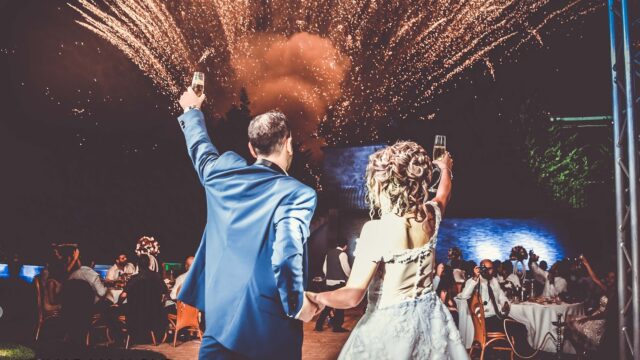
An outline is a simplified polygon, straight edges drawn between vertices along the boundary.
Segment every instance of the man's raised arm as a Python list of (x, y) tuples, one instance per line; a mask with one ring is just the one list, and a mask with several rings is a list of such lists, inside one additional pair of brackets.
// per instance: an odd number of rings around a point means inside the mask
[(219, 152), (213, 144), (208, 135), (204, 119), (204, 115), (200, 109), (206, 95), (197, 96), (190, 87), (187, 92), (183, 93), (179, 101), (180, 105), (185, 112), (178, 119), (180, 126), (184, 133), (187, 145), (189, 155), (197, 172), (200, 181), (204, 184), (214, 165), (219, 156)]

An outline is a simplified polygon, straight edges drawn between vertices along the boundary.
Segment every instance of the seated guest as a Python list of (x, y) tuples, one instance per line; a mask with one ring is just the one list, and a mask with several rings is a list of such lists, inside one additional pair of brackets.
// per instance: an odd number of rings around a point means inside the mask
[[(80, 257), (80, 252), (78, 248), (76, 248), (71, 255), (67, 254), (66, 259), (68, 269), (72, 269), (68, 277), (68, 280), (80, 280), (89, 284), (94, 294), (94, 304), (98, 304), (105, 296), (107, 292), (107, 288), (103, 283), (98, 273), (90, 267), (82, 264)], [(90, 264), (92, 261), (86, 261)], [(103, 305), (107, 307), (107, 304)]]
[(185, 259), (184, 267), (186, 271), (175, 279), (175, 283), (171, 291), (170, 296), (171, 300), (176, 300), (180, 290), (183, 284), (189, 270), (193, 262), (194, 258), (193, 256), (190, 256)]
[(616, 291), (615, 272), (612, 279), (608, 273), (608, 281), (603, 282), (598, 278), (585, 257), (581, 256), (579, 259), (586, 269), (593, 282), (601, 291), (601, 296), (597, 307), (587, 315), (567, 316), (567, 333), (566, 337), (570, 340), (579, 354), (596, 351), (598, 348), (604, 336), (608, 319), (611, 315), (615, 316), (617, 312), (617, 304), (614, 303), (615, 298), (614, 294)]
[(150, 265), (151, 261), (148, 255), (144, 254), (139, 256), (138, 263), (139, 272), (131, 277), (119, 298), (118, 303), (123, 304), (124, 300), (127, 299), (127, 305), (122, 307), (127, 319), (127, 327), (134, 338), (139, 339), (149, 337), (150, 331), (154, 331), (157, 336), (162, 333), (166, 326), (167, 317), (164, 308), (164, 296), (168, 294), (168, 290), (164, 281), (159, 273), (151, 270)]
[(448, 260), (446, 264), (446, 265), (451, 266), (453, 267), (455, 262), (459, 263), (463, 261), (462, 252), (460, 248), (458, 247), (453, 247), (448, 249)]
[(61, 306), (61, 317), (63, 322), (65, 337), (69, 342), (79, 345), (84, 345), (86, 340), (86, 335), (91, 322), (92, 314), (95, 313), (95, 303), (94, 305), (95, 292), (91, 284), (84, 279), (79, 278), (77, 279), (68, 279), (64, 282), (60, 298)]
[(453, 298), (457, 293), (455, 280), (453, 274), (453, 269), (449, 266), (441, 263), (437, 267), (436, 273), (436, 277), (434, 277), (433, 285), (436, 289), (436, 293), (443, 303), (451, 310), (455, 310), (456, 306)]
[(503, 262), (501, 267), (502, 269), (502, 275), (498, 278), (501, 283), (510, 282), (513, 287), (522, 287), (520, 277), (514, 272), (513, 263), (510, 261)]
[(537, 263), (538, 259), (539, 259), (537, 255), (533, 254), (529, 260), (529, 267), (531, 270), (536, 281), (544, 285), (542, 293), (542, 297), (549, 298), (559, 297), (563, 293), (567, 291), (567, 283), (566, 279), (568, 271), (568, 264), (564, 261), (559, 261), (554, 264), (549, 271), (545, 271), (540, 268)]
[(547, 271), (548, 270), (548, 266), (547, 262), (543, 260), (544, 261), (540, 261), (539, 265), (540, 269), (543, 269), (541, 270)]
[(493, 261), (493, 268), (497, 278), (498, 277), (502, 274), (502, 262), (499, 260), (497, 259)]
[(135, 266), (128, 261), (126, 254), (121, 253), (115, 258), (115, 263), (108, 271), (105, 280), (109, 282), (114, 282), (120, 279), (122, 275), (133, 275), (135, 272)]
[(65, 264), (60, 260), (54, 260), (49, 266), (48, 276), (44, 286), (43, 308), (45, 313), (45, 317), (49, 316), (56, 315), (60, 312), (61, 305), (61, 301), (60, 297), (62, 289), (62, 284), (66, 281), (67, 276)]
[(489, 332), (503, 331), (503, 322), (504, 318), (503, 313), (508, 312), (509, 306), (508, 300), (506, 296), (503, 292), (494, 274), (493, 264), (490, 260), (486, 259), (481, 261), (481, 267), (476, 267), (473, 272), (474, 276), (466, 281), (464, 289), (457, 297), (467, 300), (471, 298), (475, 289), (479, 286), (480, 296), (483, 301), (486, 327)]
[(9, 278), (4, 279), (0, 279), (0, 306), (2, 310), (0, 317), (0, 337), (1, 341), (18, 342), (26, 342), (32, 339), (37, 313), (37, 294), (34, 286), (20, 277), (20, 272), (22, 267), (22, 263), (17, 255), (8, 261)]
[[(463, 290), (457, 297), (467, 300), (471, 298), (475, 290), (479, 288), (480, 297), (483, 303), (486, 331), (491, 332), (505, 332), (505, 326), (504, 320), (507, 318), (510, 308), (508, 300), (495, 277), (495, 272), (493, 268), (493, 264), (490, 260), (486, 259), (481, 261), (480, 266), (475, 268), (473, 272), (474, 276), (467, 281)], [(527, 332), (526, 328), (523, 324), (513, 321), (508, 321), (507, 328), (508, 336), (513, 337), (515, 341), (514, 345), (517, 351), (524, 355), (533, 351), (527, 341)]]
[(456, 290), (455, 294), (461, 292), (467, 279), (466, 277), (466, 273), (464, 269), (466, 268), (466, 263), (462, 260), (458, 259), (451, 261), (451, 266), (453, 274), (455, 285), (456, 283)]

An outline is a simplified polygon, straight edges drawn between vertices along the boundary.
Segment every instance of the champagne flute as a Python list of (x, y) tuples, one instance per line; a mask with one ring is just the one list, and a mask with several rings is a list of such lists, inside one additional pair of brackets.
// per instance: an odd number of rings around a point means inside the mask
[(204, 88), (204, 73), (202, 72), (194, 72), (193, 78), (192, 82), (191, 87), (195, 93), (199, 96), (203, 94)]
[[(446, 136), (442, 135), (436, 135), (435, 137), (433, 149), (433, 155), (432, 160), (442, 160), (446, 153)], [(429, 189), (429, 193), (433, 193), (437, 192), (437, 186), (439, 185), (441, 173), (440, 175), (440, 169), (436, 166), (434, 166), (433, 172), (438, 174), (438, 179), (432, 185)]]
[(443, 159), (446, 152), (446, 136), (442, 135), (436, 135), (435, 137), (433, 149), (433, 160), (441, 160)]

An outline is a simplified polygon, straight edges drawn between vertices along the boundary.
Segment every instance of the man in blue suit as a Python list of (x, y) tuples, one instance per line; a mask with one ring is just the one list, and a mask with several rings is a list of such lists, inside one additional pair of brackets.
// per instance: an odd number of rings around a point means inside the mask
[(244, 158), (231, 151), (220, 154), (208, 136), (200, 107), (205, 95), (197, 96), (191, 88), (181, 96), (179, 103), (185, 111), (178, 119), (185, 136), (189, 155), (205, 191), (207, 202), (207, 222), (203, 237), (190, 271), (177, 298), (205, 312), (206, 328), (199, 355), (199, 359), (301, 359), (302, 333), (302, 321), (309, 321), (320, 309), (305, 297), (307, 262), (306, 241), (309, 235), (309, 226), (316, 204), (315, 191), (289, 176), (286, 171), (290, 166), (293, 154), (291, 131), (283, 114), (278, 112), (270, 112), (258, 116), (251, 121), (248, 131), (250, 152), (258, 159), (254, 165), (248, 165)]

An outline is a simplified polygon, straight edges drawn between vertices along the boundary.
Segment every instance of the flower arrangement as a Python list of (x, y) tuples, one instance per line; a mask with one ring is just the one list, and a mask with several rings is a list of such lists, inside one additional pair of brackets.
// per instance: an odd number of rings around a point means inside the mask
[(524, 260), (528, 259), (528, 253), (526, 249), (522, 246), (516, 246), (511, 249), (510, 260), (515, 261), (523, 262)]
[(135, 253), (139, 256), (143, 254), (151, 255), (155, 257), (160, 253), (159, 246), (158, 242), (152, 237), (142, 236), (137, 242)]

